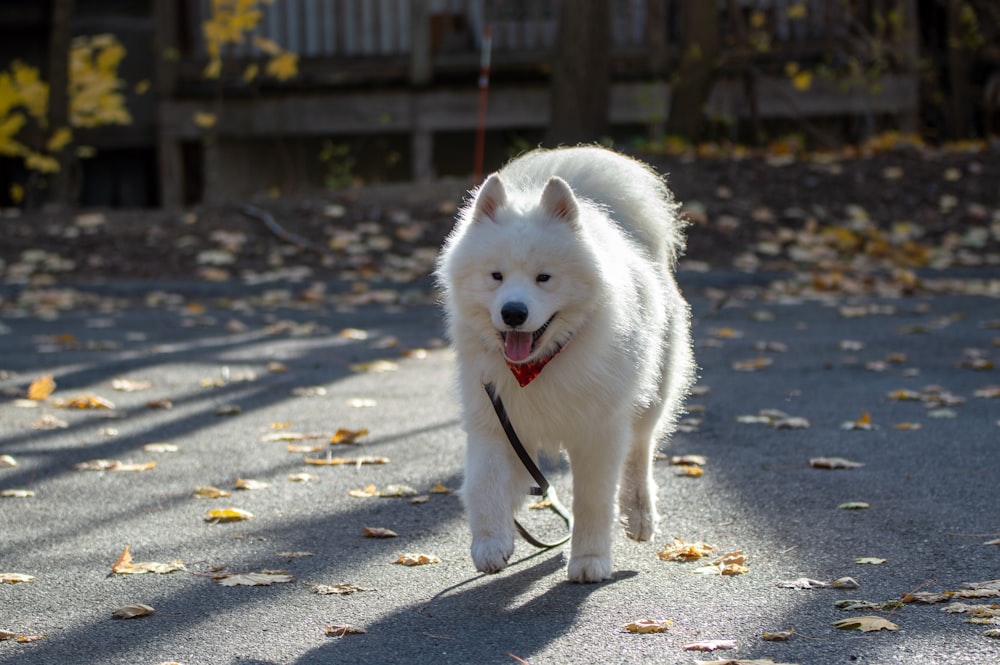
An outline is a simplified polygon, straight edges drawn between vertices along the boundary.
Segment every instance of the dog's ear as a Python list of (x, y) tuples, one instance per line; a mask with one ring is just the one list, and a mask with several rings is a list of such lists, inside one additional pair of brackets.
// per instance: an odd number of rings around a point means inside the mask
[(554, 218), (564, 221), (575, 229), (578, 225), (579, 207), (575, 196), (567, 181), (553, 175), (548, 181), (542, 193), (540, 201), (542, 209)]
[(507, 199), (505, 188), (498, 174), (493, 173), (486, 180), (477, 192), (473, 212), (473, 219), (477, 220), (484, 217), (495, 221), (495, 215), (496, 211), (506, 205)]

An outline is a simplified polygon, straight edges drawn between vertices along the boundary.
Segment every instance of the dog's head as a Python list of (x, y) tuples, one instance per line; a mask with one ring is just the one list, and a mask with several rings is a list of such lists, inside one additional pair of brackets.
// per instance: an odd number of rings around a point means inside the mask
[(479, 189), (471, 205), (463, 211), (464, 222), (446, 247), (439, 273), (443, 277), (453, 316), (474, 326), (487, 345), (492, 345), (511, 363), (525, 363), (550, 356), (557, 352), (583, 323), (600, 279), (600, 268), (586, 235), (583, 216), (586, 204), (578, 200), (569, 185), (557, 176), (549, 179), (540, 193), (523, 193), (519, 190), (509, 191), (499, 174), (492, 174)]

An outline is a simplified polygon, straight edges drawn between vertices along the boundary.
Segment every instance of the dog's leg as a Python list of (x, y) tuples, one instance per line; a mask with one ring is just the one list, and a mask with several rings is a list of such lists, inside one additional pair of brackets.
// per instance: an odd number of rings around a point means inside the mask
[(611, 532), (615, 517), (614, 494), (622, 463), (622, 446), (610, 439), (605, 439), (600, 445), (586, 446), (569, 451), (573, 480), (573, 509), (574, 521), (571, 544), (571, 555), (568, 567), (568, 579), (573, 582), (594, 583), (611, 577), (612, 570), (611, 547)]
[(652, 457), (654, 446), (654, 439), (662, 407), (658, 405), (653, 405), (643, 413), (633, 426), (633, 438), (625, 463), (618, 498), (620, 511), (625, 523), (626, 534), (631, 538), (638, 541), (649, 541), (655, 532), (658, 516), (656, 509), (656, 486), (652, 474)]
[(507, 443), (487, 436), (478, 436), (470, 432), (466, 456), (466, 471), (462, 493), (467, 512), (473, 540), (471, 548), (472, 559), (478, 571), (490, 574), (499, 572), (505, 568), (514, 548), (514, 513), (527, 486), (511, 468), (512, 462)]

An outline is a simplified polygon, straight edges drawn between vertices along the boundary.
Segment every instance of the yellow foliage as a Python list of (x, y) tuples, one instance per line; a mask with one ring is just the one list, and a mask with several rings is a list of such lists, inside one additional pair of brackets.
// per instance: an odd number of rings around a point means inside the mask
[(298, 72), (298, 55), (290, 52), (283, 52), (267, 63), (266, 70), (267, 74), (282, 81), (290, 79), (296, 76)]
[(46, 145), (46, 149), (50, 152), (57, 153), (67, 146), (72, 140), (72, 130), (68, 127), (59, 127), (52, 135), (49, 139)]
[(132, 119), (125, 105), (125, 98), (120, 91), (125, 84), (117, 75), (118, 66), (125, 55), (125, 49), (113, 35), (79, 36), (72, 41), (70, 55), (70, 120), (72, 125), (78, 127), (92, 127), (109, 124), (130, 124)]

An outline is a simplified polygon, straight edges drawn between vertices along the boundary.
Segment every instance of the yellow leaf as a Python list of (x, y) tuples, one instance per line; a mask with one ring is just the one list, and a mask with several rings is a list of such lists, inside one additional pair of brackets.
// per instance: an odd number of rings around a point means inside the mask
[(807, 71), (802, 71), (792, 76), (792, 84), (795, 89), (799, 91), (805, 91), (811, 88), (812, 78), (812, 73)]
[(365, 634), (366, 630), (365, 629), (349, 625), (328, 625), (323, 628), (325, 634), (334, 637), (342, 637), (346, 635), (359, 634)]
[(664, 550), (656, 554), (660, 559), (666, 561), (691, 560), (702, 558), (716, 551), (716, 548), (703, 542), (688, 543), (680, 539), (674, 538), (671, 542), (666, 545)]
[(127, 544), (122, 553), (112, 565), (112, 572), (116, 574), (138, 574), (149, 573), (166, 574), (171, 572), (187, 570), (182, 562), (178, 560), (169, 563), (147, 562), (143, 562), (133, 563), (130, 551), (130, 545)]
[(195, 489), (193, 496), (200, 499), (216, 499), (231, 496), (231, 493), (213, 486), (200, 486)]
[(27, 397), (29, 400), (42, 401), (48, 398), (57, 386), (53, 379), (52, 375), (45, 375), (31, 382), (27, 392)]
[(231, 522), (248, 520), (253, 518), (253, 514), (244, 510), (233, 508), (228, 508), (224, 509), (215, 509), (211, 510), (203, 516), (203, 520), (211, 522)]
[(20, 204), (24, 199), (26, 193), (24, 186), (19, 183), (12, 183), (9, 188), (9, 194), (11, 201), (15, 204)]
[(349, 490), (349, 495), (356, 498), (368, 498), (378, 496), (378, 490), (374, 484), (371, 484), (362, 489)]
[(84, 409), (113, 409), (114, 405), (111, 401), (93, 394), (87, 393), (67, 399), (55, 400), (52, 405), (57, 408)]
[(356, 443), (358, 439), (369, 434), (369, 430), (364, 428), (356, 430), (340, 428), (332, 435), (330, 441), (331, 444), (351, 444)]
[(261, 481), (250, 479), (237, 478), (235, 485), (236, 489), (245, 490), (259, 490), (269, 487), (268, 483)]
[(52, 153), (58, 153), (67, 145), (72, 141), (73, 137), (72, 130), (68, 127), (61, 127), (55, 131), (46, 144), (46, 149)]
[(424, 565), (441, 563), (441, 559), (436, 556), (416, 553), (405, 553), (400, 555), (393, 563), (410, 567)]
[(672, 620), (646, 619), (636, 620), (622, 626), (623, 630), (630, 633), (643, 634), (660, 633), (668, 631), (673, 622)]
[(0, 573), (0, 584), (9, 584), (24, 583), (33, 581), (35, 577), (31, 575), (18, 573)]
[(284, 81), (292, 78), (296, 76), (298, 72), (298, 55), (290, 52), (284, 52), (275, 57), (266, 64), (266, 73), (271, 76), (279, 80)]
[(751, 13), (750, 19), (750, 23), (753, 28), (761, 28), (766, 24), (767, 20), (766, 14), (762, 11), (756, 10)]
[(676, 475), (690, 477), (700, 477), (704, 474), (704, 470), (697, 466), (689, 465), (681, 465), (676, 467), (675, 471)]
[(433, 486), (429, 489), (429, 493), (434, 494), (448, 494), (452, 493), (452, 489), (445, 486), (439, 482)]
[(725, 554), (708, 564), (704, 566), (694, 569), (692, 572), (711, 575), (724, 575), (726, 576), (744, 574), (750, 569), (745, 565), (746, 560), (742, 550), (736, 550)]
[(806, 18), (808, 14), (808, 8), (804, 2), (798, 2), (800, 3), (793, 4), (787, 7), (786, 12), (787, 17), (792, 20), (800, 20)]
[(305, 463), (312, 465), (343, 466), (352, 465), (356, 466), (367, 465), (377, 465), (386, 464), (390, 462), (389, 458), (377, 456), (364, 456), (349, 458), (327, 456), (326, 458), (318, 458), (308, 457), (304, 459)]
[(259, 66), (256, 64), (249, 64), (244, 70), (242, 77), (245, 83), (250, 83), (256, 79), (259, 73)]
[(363, 532), (364, 537), (380, 539), (383, 538), (393, 538), (398, 537), (398, 534), (390, 529), (378, 527), (366, 527)]
[(143, 95), (151, 89), (151, 83), (149, 79), (144, 79), (137, 82), (134, 86), (134, 92), (138, 95)]
[(217, 122), (217, 117), (215, 113), (200, 111), (196, 111), (193, 116), (193, 121), (198, 128), (205, 129), (210, 129), (216, 126)]
[(281, 46), (272, 40), (262, 36), (258, 35), (253, 37), (253, 45), (260, 50), (269, 55), (274, 56), (282, 55), (283, 50)]

